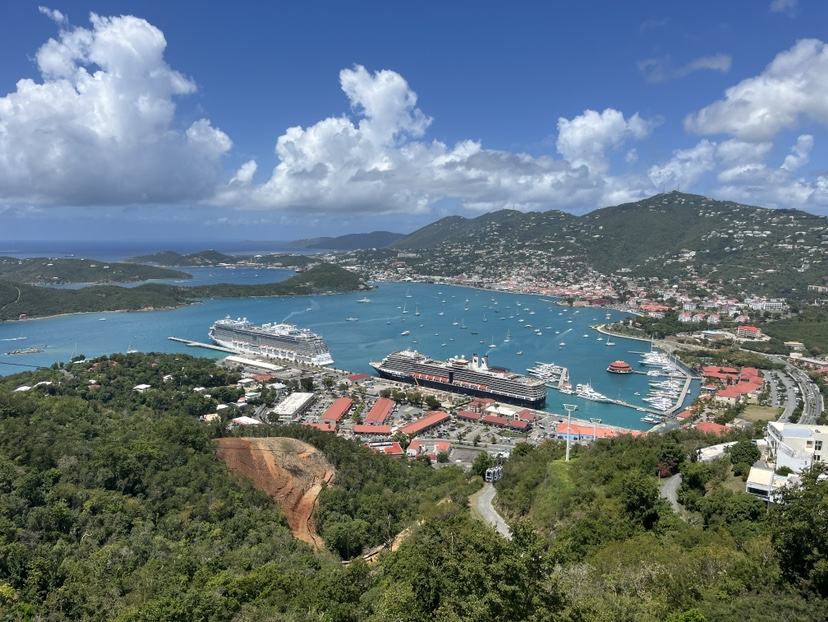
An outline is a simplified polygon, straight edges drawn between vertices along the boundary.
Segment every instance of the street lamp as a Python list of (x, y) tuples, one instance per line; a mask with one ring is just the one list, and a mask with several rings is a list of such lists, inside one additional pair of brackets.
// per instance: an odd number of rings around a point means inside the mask
[(569, 461), (570, 457), (571, 435), (572, 437), (571, 424), (572, 412), (577, 410), (577, 405), (567, 404), (563, 404), (563, 408), (567, 411), (568, 415), (567, 443), (566, 446), (566, 457), (565, 461)]
[(599, 418), (590, 418), (590, 420), (593, 424), (594, 433), (593, 434), (593, 442), (597, 440), (597, 425), (603, 421)]

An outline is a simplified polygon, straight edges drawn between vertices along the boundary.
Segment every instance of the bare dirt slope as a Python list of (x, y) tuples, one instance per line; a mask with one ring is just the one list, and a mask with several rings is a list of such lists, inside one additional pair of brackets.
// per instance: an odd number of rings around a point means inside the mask
[(313, 517), (314, 507), (323, 482), (330, 482), (335, 474), (335, 470), (322, 453), (307, 443), (291, 438), (223, 438), (216, 441), (218, 457), (225, 462), (232, 473), (250, 478), (256, 488), (265, 492), (277, 500), (287, 517), (292, 534), (297, 538), (319, 548), (325, 545), (316, 533)]

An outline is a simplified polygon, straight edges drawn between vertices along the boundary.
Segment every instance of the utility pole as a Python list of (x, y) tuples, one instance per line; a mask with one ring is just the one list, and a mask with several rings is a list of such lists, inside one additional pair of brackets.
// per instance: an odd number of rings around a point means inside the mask
[(599, 418), (590, 418), (590, 420), (593, 424), (594, 433), (593, 434), (593, 441), (594, 443), (597, 439), (597, 425), (603, 421)]
[(567, 463), (570, 459), (570, 451), (572, 431), (571, 430), (571, 420), (573, 411), (577, 410), (577, 405), (567, 404), (563, 404), (563, 408), (567, 411), (568, 415), (567, 441), (566, 446), (566, 456), (565, 460)]

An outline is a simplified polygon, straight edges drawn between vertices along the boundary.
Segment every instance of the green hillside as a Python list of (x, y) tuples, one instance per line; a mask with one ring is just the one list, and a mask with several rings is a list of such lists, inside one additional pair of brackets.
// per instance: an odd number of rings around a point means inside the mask
[[(239, 394), (239, 374), (182, 354), (147, 353), (107, 357), (0, 378), (0, 619), (17, 621), (216, 622), (420, 622), (424, 620), (495, 622), (685, 622), (746, 621), (825, 622), (828, 618), (825, 560), (828, 555), (828, 521), (824, 509), (828, 486), (815, 472), (804, 474), (802, 486), (782, 493), (784, 502), (770, 507), (747, 493), (739, 474), (758, 452), (746, 433), (730, 433), (736, 444), (723, 459), (704, 463), (691, 461), (697, 449), (724, 440), (683, 431), (662, 435), (624, 436), (574, 448), (568, 463), (562, 442), (516, 443), (497, 488), (497, 504), (510, 521), (512, 538), (507, 540), (469, 514), (468, 496), (483, 485), (479, 476), (493, 461), (481, 451), (468, 472), (453, 464), (435, 469), (424, 459), (395, 459), (338, 436), (294, 425), (228, 430), (224, 425), (199, 423), (198, 417)], [(243, 478), (232, 476), (215, 454), (213, 439), (228, 435), (288, 436), (310, 443), (336, 467), (336, 475), (317, 498), (316, 522), (327, 546), (318, 551), (291, 536), (280, 506)], [(658, 493), (664, 477), (682, 473), (678, 514)], [(357, 554), (402, 532), (397, 550), (386, 550), (369, 566)]]
[(184, 279), (191, 278), (189, 274), (160, 267), (127, 263), (108, 263), (95, 260), (62, 258), (37, 258), (19, 259), (8, 257), (0, 257), (0, 280), (32, 284), (99, 283), (123, 283), (154, 279)]
[(177, 307), (200, 298), (235, 298), (269, 296), (311, 295), (355, 291), (366, 288), (360, 276), (337, 266), (320, 264), (283, 282), (258, 285), (243, 285), (223, 284), (189, 287), (160, 284), (146, 284), (131, 288), (112, 286), (94, 286), (74, 290), (40, 287), (0, 281), (0, 320), (18, 319), (22, 316), (41, 317), (65, 313), (148, 310)]
[(734, 291), (747, 290), (754, 294), (801, 297), (809, 284), (819, 284), (828, 272), (825, 256), (828, 251), (828, 218), (794, 210), (776, 210), (708, 199), (702, 196), (671, 192), (636, 202), (600, 209), (578, 217), (557, 211), (523, 213), (512, 210), (504, 210), (469, 219), (453, 216), (429, 225), (395, 242), (392, 248), (418, 251), (432, 255), (453, 256), (455, 262), (468, 262), (468, 252), (477, 252), (485, 257), (498, 256), (503, 263), (528, 250), (542, 252), (545, 258), (565, 257), (569, 261), (578, 260), (604, 274), (626, 274), (637, 277), (682, 278), (710, 278), (731, 286)]
[(128, 262), (136, 264), (153, 264), (161, 266), (189, 267), (212, 266), (222, 263), (235, 263), (238, 258), (221, 253), (212, 249), (186, 255), (180, 254), (174, 251), (162, 251), (154, 254), (137, 256), (129, 259)]

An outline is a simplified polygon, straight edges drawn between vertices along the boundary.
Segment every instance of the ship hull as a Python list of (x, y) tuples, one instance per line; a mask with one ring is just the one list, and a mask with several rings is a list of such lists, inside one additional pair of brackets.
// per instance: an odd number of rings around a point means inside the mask
[(545, 405), (547, 389), (543, 381), (503, 371), (483, 371), (470, 369), (465, 359), (459, 367), (431, 360), (417, 353), (393, 353), (381, 363), (370, 363), (382, 378), (469, 396), (494, 399), (499, 402), (539, 409)]

